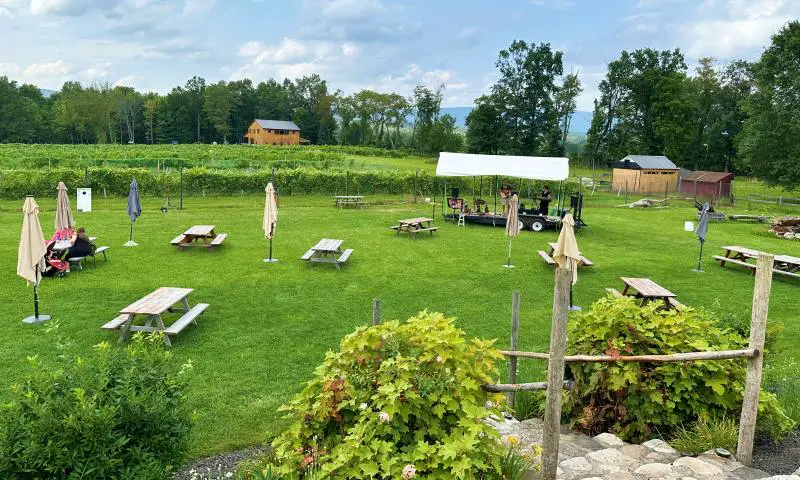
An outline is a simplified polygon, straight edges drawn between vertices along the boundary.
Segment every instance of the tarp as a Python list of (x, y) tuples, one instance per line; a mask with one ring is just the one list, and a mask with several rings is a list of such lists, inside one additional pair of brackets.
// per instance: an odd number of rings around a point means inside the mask
[(562, 157), (538, 157), (494, 155), (485, 155), (445, 152), (440, 152), (436, 172), (436, 176), (475, 176), (494, 175), (526, 179), (555, 181), (566, 180), (569, 174), (569, 159)]

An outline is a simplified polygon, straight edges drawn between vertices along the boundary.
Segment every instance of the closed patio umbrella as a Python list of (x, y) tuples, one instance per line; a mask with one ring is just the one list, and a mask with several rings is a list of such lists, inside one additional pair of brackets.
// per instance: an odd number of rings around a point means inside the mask
[[(561, 268), (566, 268), (570, 271), (571, 285), (574, 285), (577, 281), (577, 271), (578, 265), (581, 259), (574, 231), (575, 223), (571, 213), (567, 213), (562, 220), (562, 228), (555, 248), (553, 254), (553, 258)], [(572, 306), (572, 286), (570, 289), (570, 309), (576, 310), (580, 308)]]
[(272, 258), (272, 243), (277, 222), (277, 204), (275, 192), (272, 182), (269, 182), (265, 189), (266, 195), (263, 222), (264, 235), (269, 241), (269, 258), (263, 260), (265, 262), (270, 263), (279, 261), (276, 259)]
[(709, 220), (709, 214), (710, 206), (708, 202), (706, 202), (701, 210), (698, 225), (695, 231), (697, 237), (700, 244), (700, 249), (697, 268), (692, 271), (699, 272), (703, 272), (701, 263), (702, 259), (703, 248), (707, 233)]
[(519, 201), (518, 197), (515, 193), (511, 198), (509, 203), (506, 221), (505, 235), (509, 237), (508, 263), (503, 267), (510, 268), (515, 268), (511, 263), (511, 259), (512, 239), (517, 236), (518, 236), (522, 227), (519, 221), (518, 213), (519, 205)]
[(46, 244), (38, 216), (39, 208), (32, 195), (27, 196), (23, 206), (23, 222), (18, 253), (17, 274), (33, 285), (34, 301), (34, 316), (25, 318), (23, 322), (31, 324), (50, 320), (50, 315), (39, 314), (38, 287), (42, 272), (45, 267)]
[(57, 200), (55, 220), (55, 231), (66, 230), (74, 227), (75, 223), (71, 210), (69, 199), (66, 186), (63, 182), (59, 182), (57, 188)]
[(133, 225), (135, 221), (141, 214), (141, 208), (139, 195), (138, 184), (134, 178), (130, 185), (130, 189), (126, 208), (126, 212), (130, 219), (130, 234), (129, 241), (124, 244), (124, 246), (137, 246), (138, 244), (133, 241)]

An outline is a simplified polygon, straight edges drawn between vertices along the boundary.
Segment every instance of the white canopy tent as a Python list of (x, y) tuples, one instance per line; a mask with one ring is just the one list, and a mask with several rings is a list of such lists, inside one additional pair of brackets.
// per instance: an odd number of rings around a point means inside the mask
[(441, 152), (439, 156), (436, 172), (437, 176), (463, 177), (486, 176), (500, 176), (520, 178), (535, 180), (560, 181), (567, 180), (569, 173), (569, 159), (562, 157), (540, 157), (470, 154), (463, 153)]

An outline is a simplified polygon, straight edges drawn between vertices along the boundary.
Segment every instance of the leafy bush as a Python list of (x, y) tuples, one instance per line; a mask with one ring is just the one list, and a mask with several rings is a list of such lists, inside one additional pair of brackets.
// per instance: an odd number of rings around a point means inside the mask
[(455, 327), (452, 320), (438, 313), (424, 312), (402, 324), (396, 321), (368, 328), (360, 328), (343, 339), (338, 352), (329, 352), (312, 380), (284, 409), (293, 423), (273, 444), (278, 472), (288, 477), (313, 467), (325, 478), (348, 479), (381, 478), (389, 479), (410, 478), (410, 474), (426, 479), (479, 478), (499, 472), (499, 445), (496, 431), (484, 422), (487, 417), (500, 415), (499, 404), (504, 396), (484, 392), (480, 386), (496, 374), (495, 362), (502, 357), (489, 340), (465, 339), (464, 332)]
[(727, 417), (709, 419), (701, 418), (688, 428), (682, 426), (678, 428), (669, 444), (680, 452), (695, 455), (716, 448), (724, 448), (732, 452), (736, 451), (739, 427), (737, 422)]
[(86, 356), (62, 355), (57, 367), (46, 365), (36, 357), (30, 358), (31, 369), (23, 383), (14, 386), (11, 402), (0, 409), (0, 478), (150, 479), (169, 478), (169, 472), (183, 461), (191, 425), (190, 415), (183, 406), (184, 372), (188, 366), (177, 366), (157, 336), (145, 337), (138, 334), (126, 348), (115, 348), (104, 342), (98, 345)]
[[(723, 416), (738, 417), (741, 410), (746, 363), (740, 360), (676, 363), (569, 363), (569, 372), (577, 385), (566, 397), (565, 413), (583, 429), (593, 434), (610, 431), (629, 441), (639, 441), (651, 437), (656, 430), (667, 434), (677, 425), (688, 424), (697, 420)], [(664, 310), (654, 303), (640, 307), (633, 298), (616, 299), (609, 296), (599, 300), (585, 313), (569, 323), (569, 352), (593, 355), (642, 355), (714, 350), (730, 350), (744, 348), (746, 342), (738, 334), (719, 328), (709, 314), (690, 309)], [(773, 436), (794, 427), (794, 423), (779, 406), (773, 394), (761, 391), (759, 410), (759, 427)]]

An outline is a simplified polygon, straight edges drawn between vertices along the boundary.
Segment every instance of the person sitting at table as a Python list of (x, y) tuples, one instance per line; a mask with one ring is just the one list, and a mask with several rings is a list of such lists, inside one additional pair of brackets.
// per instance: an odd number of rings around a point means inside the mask
[(71, 246), (67, 251), (64, 260), (68, 260), (71, 258), (85, 257), (91, 254), (92, 248), (89, 238), (85, 233), (85, 229), (81, 227), (69, 238)]
[(486, 205), (484, 211), (484, 215), (489, 215), (490, 211), (489, 213), (488, 205)]
[(50, 240), (50, 242), (57, 242), (61, 240), (67, 240), (71, 238), (75, 233), (73, 227), (69, 227), (68, 229), (64, 229), (56, 230), (53, 236)]

